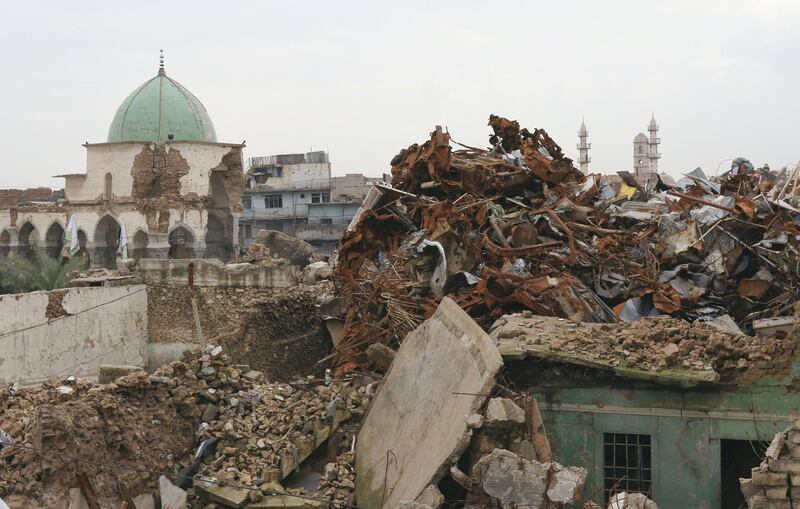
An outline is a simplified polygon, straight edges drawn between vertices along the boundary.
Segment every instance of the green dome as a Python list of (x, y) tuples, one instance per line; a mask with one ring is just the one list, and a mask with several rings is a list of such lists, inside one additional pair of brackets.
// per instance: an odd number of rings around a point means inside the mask
[(171, 134), (174, 141), (195, 141), (216, 142), (217, 138), (213, 124), (204, 106), (194, 95), (177, 82), (167, 77), (162, 66), (156, 76), (143, 84), (131, 93), (122, 103), (116, 113), (109, 129), (108, 142), (138, 141), (143, 142), (167, 142)]

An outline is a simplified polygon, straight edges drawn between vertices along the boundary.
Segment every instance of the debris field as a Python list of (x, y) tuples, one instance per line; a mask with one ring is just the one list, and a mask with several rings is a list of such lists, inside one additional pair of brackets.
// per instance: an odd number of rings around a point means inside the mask
[[(395, 349), (407, 333), (432, 314), (441, 298), (448, 295), (485, 329), (503, 315), (524, 311), (582, 322), (610, 323), (635, 321), (643, 317), (666, 316), (691, 322), (705, 322), (725, 332), (755, 334), (771, 319), (791, 317), (798, 294), (798, 211), (794, 176), (757, 173), (748, 161), (737, 158), (730, 172), (710, 180), (698, 168), (670, 187), (662, 182), (638, 183), (628, 172), (620, 172), (619, 182), (579, 172), (543, 129), (526, 130), (515, 121), (491, 115), (490, 149), (471, 148), (453, 140), (438, 126), (427, 141), (401, 150), (392, 161), (392, 186), (376, 186), (366, 198), (360, 213), (344, 234), (335, 273), (337, 291), (348, 303), (342, 342), (338, 343), (335, 360), (341, 372), (370, 365), (364, 350), (376, 341)], [(696, 361), (704, 367), (711, 365), (699, 353)]]

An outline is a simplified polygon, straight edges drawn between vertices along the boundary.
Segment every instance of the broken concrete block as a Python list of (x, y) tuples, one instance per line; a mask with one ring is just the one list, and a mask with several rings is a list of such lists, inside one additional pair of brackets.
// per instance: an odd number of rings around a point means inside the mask
[(774, 459), (778, 459), (783, 448), (786, 442), (786, 436), (784, 432), (776, 433), (765, 453), (766, 458)]
[(778, 487), (764, 487), (764, 493), (768, 501), (769, 500), (786, 500), (788, 497), (788, 490), (786, 486), (782, 486)]
[(383, 344), (375, 342), (369, 346), (366, 351), (366, 355), (372, 364), (379, 369), (384, 371), (388, 369), (394, 359), (396, 352)]
[[(415, 500), (428, 485), (436, 483), (446, 470), (443, 466), (453, 463), (467, 447), (470, 435), (465, 416), (476, 412), (482, 405), (502, 362), (494, 342), (454, 301), (445, 297), (433, 315), (405, 338), (373, 401), (358, 436), (356, 450), (356, 497), (359, 505), (370, 509), (397, 507), (402, 500)], [(393, 487), (389, 493), (386, 486)]]
[(752, 479), (741, 478), (739, 479), (740, 485), (740, 490), (746, 500), (749, 500), (752, 496), (757, 494), (761, 492), (761, 488), (753, 483)]
[(433, 509), (439, 509), (444, 504), (445, 500), (444, 496), (436, 485), (431, 484), (422, 492), (415, 502), (431, 507)]
[(643, 494), (637, 493), (620, 492), (612, 496), (609, 501), (608, 509), (658, 509), (657, 505)]
[(90, 509), (88, 504), (84, 498), (79, 488), (71, 488), (69, 491), (69, 502), (68, 509)]
[(796, 460), (782, 459), (770, 459), (768, 462), (768, 470), (772, 472), (777, 472), (800, 473), (800, 461)]
[(492, 398), (489, 402), (485, 413), (486, 417), (485, 421), (488, 426), (500, 426), (521, 424), (525, 424), (525, 414), (523, 410), (511, 400), (507, 398)]
[(99, 368), (98, 379), (99, 383), (103, 384), (110, 383), (124, 376), (143, 370), (143, 367), (131, 365), (100, 365)]
[(793, 509), (793, 504), (791, 500), (783, 500), (779, 501), (773, 500), (767, 500), (763, 494), (756, 494), (748, 502), (749, 509)]
[(462, 487), (468, 490), (472, 487), (472, 481), (470, 477), (462, 471), (455, 465), (451, 466), (449, 471), (451, 476), (454, 481)]
[(788, 475), (784, 472), (762, 472), (758, 467), (751, 469), (751, 478), (754, 484), (760, 486), (786, 486)]
[(500, 502), (500, 506), (504, 509), (510, 509), (518, 507), (542, 507), (545, 501), (544, 497), (547, 489), (547, 469), (537, 461), (526, 460), (507, 450), (501, 449), (495, 449), (492, 453), (480, 459), (473, 468), (472, 476), (477, 482), (478, 486), (474, 486)]
[(213, 367), (209, 366), (204, 368), (199, 372), (199, 376), (203, 378), (214, 377), (216, 374), (216, 369)]
[(211, 479), (195, 478), (193, 486), (197, 494), (209, 501), (218, 503), (226, 507), (240, 508), (244, 506), (248, 501), (249, 490), (230, 486), (221, 485), (211, 481)]
[(159, 490), (162, 509), (187, 509), (187, 493), (182, 489), (174, 485), (167, 477), (162, 475), (159, 479)]
[(142, 494), (133, 498), (133, 502), (135, 506), (135, 509), (156, 509), (155, 499), (152, 494)]
[(476, 413), (468, 416), (467, 419), (467, 426), (472, 429), (480, 428), (484, 424), (484, 419), (482, 415)]
[(255, 381), (258, 380), (262, 376), (262, 372), (257, 370), (250, 370), (248, 371), (241, 376), (246, 379), (251, 381)]
[(565, 467), (557, 463), (551, 463), (551, 472), (550, 479), (547, 490), (547, 498), (552, 502), (559, 504), (569, 504), (579, 500), (581, 496), (588, 472), (585, 468), (572, 466), (573, 467)]

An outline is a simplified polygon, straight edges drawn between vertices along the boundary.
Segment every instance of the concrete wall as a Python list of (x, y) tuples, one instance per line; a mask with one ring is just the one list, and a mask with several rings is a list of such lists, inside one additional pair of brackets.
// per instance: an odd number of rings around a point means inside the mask
[(0, 360), (0, 383), (32, 384), (55, 377), (78, 376), (96, 376), (100, 364), (131, 364), (144, 366), (147, 338), (147, 293), (144, 284), (124, 287), (107, 287), (73, 288), (48, 292), (38, 292), (0, 296), (0, 340), (3, 346), (3, 354)]

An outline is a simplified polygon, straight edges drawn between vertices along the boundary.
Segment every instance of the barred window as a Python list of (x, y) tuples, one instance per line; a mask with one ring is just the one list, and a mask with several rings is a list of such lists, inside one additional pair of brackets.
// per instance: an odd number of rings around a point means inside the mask
[(274, 195), (265, 195), (264, 199), (266, 208), (282, 208), (282, 195), (278, 194)]
[(639, 492), (650, 496), (652, 491), (651, 435), (641, 434), (604, 433), (603, 437), (604, 453), (604, 494), (606, 503), (614, 493), (625, 491), (630, 492)]

